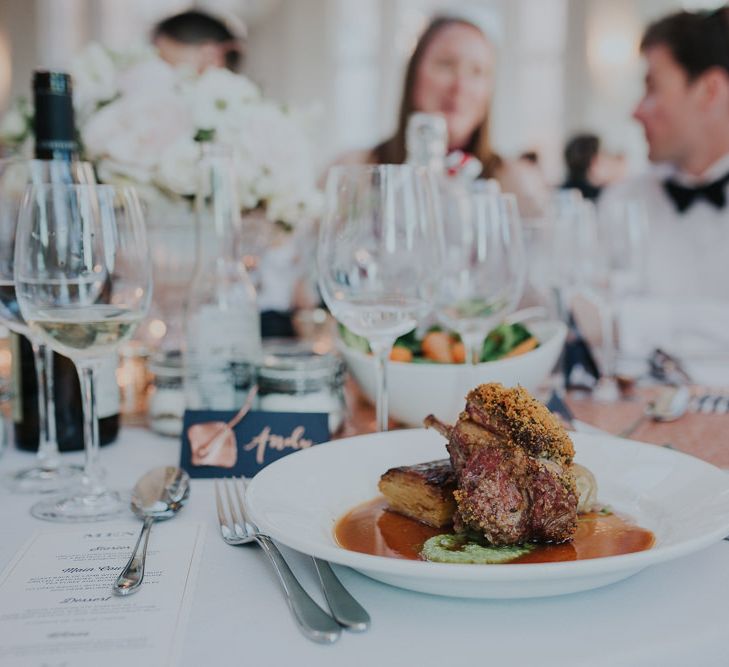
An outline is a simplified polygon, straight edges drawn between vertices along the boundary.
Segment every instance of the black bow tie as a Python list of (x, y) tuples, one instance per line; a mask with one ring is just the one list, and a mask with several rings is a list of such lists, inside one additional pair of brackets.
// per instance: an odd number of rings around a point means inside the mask
[(703, 198), (720, 210), (725, 207), (727, 199), (725, 189), (729, 179), (729, 173), (723, 177), (711, 183), (694, 187), (688, 187), (680, 184), (670, 179), (663, 182), (664, 188), (676, 207), (679, 213), (683, 213), (692, 205), (695, 200)]

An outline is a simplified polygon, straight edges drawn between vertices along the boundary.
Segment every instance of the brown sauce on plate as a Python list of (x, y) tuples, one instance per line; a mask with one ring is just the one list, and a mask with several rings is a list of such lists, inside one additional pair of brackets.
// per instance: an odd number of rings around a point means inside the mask
[[(378, 497), (354, 508), (338, 520), (334, 529), (334, 535), (338, 544), (348, 550), (374, 555), (413, 560), (420, 560), (419, 553), (425, 541), (433, 536), (449, 532), (449, 527), (433, 528), (387, 509), (387, 500), (383, 497)], [(577, 532), (572, 542), (555, 545), (540, 545), (533, 551), (511, 562), (514, 563), (538, 563), (590, 559), (625, 554), (650, 549), (655, 541), (653, 533), (632, 523), (629, 518), (616, 514), (589, 513), (579, 516)]]

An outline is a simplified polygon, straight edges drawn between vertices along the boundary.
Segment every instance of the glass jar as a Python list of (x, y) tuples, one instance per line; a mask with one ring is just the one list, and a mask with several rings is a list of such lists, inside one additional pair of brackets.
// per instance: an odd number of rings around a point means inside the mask
[(308, 343), (285, 341), (272, 341), (264, 344), (263, 364), (259, 367), (258, 380), (258, 410), (276, 412), (327, 413), (329, 417), (329, 431), (333, 436), (343, 427), (346, 413), (346, 404), (344, 394), (344, 361), (332, 354), (317, 354)]
[(179, 436), (182, 431), (182, 424), (185, 407), (184, 378), (182, 355), (179, 351), (159, 353), (153, 356), (149, 363), (149, 368), (152, 378), (148, 404), (149, 426), (154, 432), (168, 436)]

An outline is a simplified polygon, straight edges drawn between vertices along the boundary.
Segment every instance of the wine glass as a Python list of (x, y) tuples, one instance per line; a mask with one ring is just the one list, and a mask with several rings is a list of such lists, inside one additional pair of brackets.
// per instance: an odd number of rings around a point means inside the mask
[(514, 309), (523, 291), (526, 278), (526, 259), (520, 220), (516, 200), (513, 195), (503, 195), (475, 192), (467, 194), (454, 192), (447, 199), (445, 227), (445, 242), (446, 252), (442, 279), (439, 284), (436, 301), (436, 311), (441, 323), (459, 334), (464, 344), (466, 361), (474, 365), (480, 362), (482, 346), (489, 331), (509, 312)]
[(431, 309), (442, 265), (443, 240), (440, 213), (432, 175), (427, 169), (403, 165), (334, 166), (328, 174), (324, 215), (321, 223), (317, 254), (318, 280), (323, 299), (336, 319), (353, 332), (367, 339), (376, 360), (377, 396), (376, 407), (378, 431), (386, 431), (388, 426), (386, 361), (396, 338), (412, 330)]
[(104, 473), (99, 464), (99, 439), (95, 389), (96, 366), (104, 357), (115, 353), (121, 343), (130, 338), (149, 307), (151, 292), (151, 265), (140, 203), (133, 188), (102, 185), (51, 185), (31, 185), (26, 192), (20, 211), (15, 248), (15, 286), (21, 313), (33, 332), (56, 352), (71, 358), (79, 373), (84, 413), (85, 464), (81, 487), (77, 492), (40, 502), (33, 506), (31, 513), (38, 518), (57, 521), (79, 521), (100, 520), (115, 516), (126, 509), (126, 504), (117, 492), (108, 491), (102, 481)]
[(609, 295), (612, 306), (611, 312), (612, 344), (612, 371), (618, 372), (620, 352), (619, 329), (619, 305), (629, 298), (639, 296), (646, 292), (648, 280), (647, 264), (649, 229), (648, 217), (644, 202), (631, 199), (624, 199), (619, 201), (610, 202), (598, 208), (598, 219), (600, 244), (604, 249), (610, 286)]
[(579, 322), (583, 335), (594, 343), (598, 342), (600, 378), (593, 390), (593, 399), (602, 402), (614, 402), (620, 397), (616, 379), (616, 350), (613, 282), (611, 272), (610, 251), (600, 233), (596, 208), (593, 202), (584, 199), (578, 204), (572, 226), (569, 230), (569, 245), (561, 248), (566, 251), (563, 262), (565, 276), (564, 289), (569, 310)]
[(38, 428), (39, 436), (36, 465), (10, 473), (5, 479), (12, 490), (18, 492), (41, 493), (59, 491), (80, 481), (82, 470), (79, 466), (61, 465), (56, 435), (55, 408), (53, 389), (53, 352), (40, 338), (30, 331), (18, 307), (14, 278), (14, 247), (20, 207), (27, 183), (50, 183), (93, 182), (93, 169), (89, 163), (54, 160), (28, 160), (16, 157), (0, 160), (0, 322), (11, 331), (27, 338), (32, 346), (37, 385)]

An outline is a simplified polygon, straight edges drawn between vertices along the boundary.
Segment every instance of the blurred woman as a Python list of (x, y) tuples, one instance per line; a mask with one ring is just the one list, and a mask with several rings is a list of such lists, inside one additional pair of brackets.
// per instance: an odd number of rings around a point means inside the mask
[(394, 135), (371, 150), (351, 152), (341, 157), (337, 163), (403, 163), (406, 157), (405, 136), (408, 119), (413, 112), (437, 113), (445, 116), (448, 132), (448, 152), (459, 150), (472, 155), (482, 163), (481, 177), (498, 179), (504, 191), (517, 193), (522, 213), (531, 215), (540, 210), (548, 195), (542, 176), (537, 168), (527, 162), (506, 160), (496, 153), (491, 143), (489, 125), (494, 89), (496, 51), (493, 44), (476, 24), (460, 17), (443, 16), (433, 19), (421, 36), (407, 66), (397, 128)]

